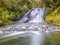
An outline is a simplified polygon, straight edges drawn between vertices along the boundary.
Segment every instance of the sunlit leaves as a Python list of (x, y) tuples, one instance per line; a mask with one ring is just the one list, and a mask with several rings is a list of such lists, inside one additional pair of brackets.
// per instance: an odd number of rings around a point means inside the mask
[(9, 23), (8, 21), (13, 22), (10, 20), (17, 20), (21, 18), (25, 12), (29, 10), (30, 9), (35, 8), (46, 7), (47, 11), (46, 10), (47, 14), (51, 14), (50, 13), (55, 11), (55, 9), (57, 9), (60, 5), (60, 1), (58, 0), (0, 0), (0, 19), (2, 23), (3, 21), (2, 25), (3, 23), (7, 24), (5, 22), (7, 21)]

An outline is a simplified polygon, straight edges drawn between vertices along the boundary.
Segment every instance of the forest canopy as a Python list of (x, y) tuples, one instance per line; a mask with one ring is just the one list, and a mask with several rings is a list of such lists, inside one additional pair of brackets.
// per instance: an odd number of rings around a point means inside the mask
[[(3, 25), (8, 25), (13, 23), (13, 21), (17, 21), (18, 20), (21, 19), (22, 16), (23, 16), (23, 14), (25, 14), (26, 11), (28, 11), (29, 9), (32, 9), (32, 8), (43, 8), (43, 7), (46, 8), (46, 14), (47, 16), (46, 16), (46, 22), (48, 22), (48, 23), (56, 24), (56, 25), (60, 25), (60, 21), (59, 20), (60, 18), (59, 18), (60, 17), (60, 0), (45, 0), (45, 1), (44, 0), (0, 0), (0, 26), (3, 26)], [(58, 16), (56, 17), (56, 16)], [(54, 16), (54, 17), (53, 17)], [(57, 17), (58, 17), (58, 18)], [(55, 22), (55, 23), (54, 23)], [(59, 24), (58, 24), (59, 23)]]

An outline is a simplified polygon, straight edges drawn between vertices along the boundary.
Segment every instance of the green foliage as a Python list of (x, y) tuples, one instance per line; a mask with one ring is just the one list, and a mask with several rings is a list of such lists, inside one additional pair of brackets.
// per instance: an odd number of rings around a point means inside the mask
[(3, 25), (5, 25), (7, 23), (8, 26), (8, 21), (10, 25), (12, 23), (10, 19), (11, 19), (11, 14), (10, 16), (9, 11), (4, 8), (0, 7), (0, 26)]
[(0, 0), (0, 25), (3, 25), (12, 24), (12, 20), (17, 20), (21, 18), (26, 11), (30, 9), (38, 7), (36, 8), (41, 7), (43, 6), (40, 4), (44, 4), (41, 2), (42, 0), (41, 1), (39, 0), (35, 1), (37, 0)]
[[(18, 20), (22, 17), (24, 13), (30, 9), (35, 8), (46, 7), (46, 11), (47, 19), (49, 19), (47, 18), (51, 15), (52, 16), (51, 12), (52, 14), (52, 11), (54, 15), (55, 13), (54, 14), (55, 10), (59, 8), (60, 6), (60, 1), (58, 0), (44, 0), (46, 1), (42, 0), (0, 0), (0, 25), (3, 25), (12, 24), (12, 20)], [(57, 15), (58, 15), (58, 14), (57, 13)], [(54, 16), (54, 18), (55, 18), (55, 17)], [(47, 22), (48, 22), (49, 21), (47, 21)], [(48, 16), (48, 15), (49, 15), (49, 16)]]
[(60, 17), (60, 1), (58, 0), (47, 0), (46, 3), (46, 8), (47, 6), (46, 11), (46, 15), (47, 15), (45, 20), (46, 20), (47, 23), (56, 25), (60, 25), (60, 19), (59, 21)]
[(45, 19), (47, 23), (56, 25), (60, 25), (60, 7), (58, 8), (54, 11), (50, 13), (50, 14), (46, 16), (46, 19)]

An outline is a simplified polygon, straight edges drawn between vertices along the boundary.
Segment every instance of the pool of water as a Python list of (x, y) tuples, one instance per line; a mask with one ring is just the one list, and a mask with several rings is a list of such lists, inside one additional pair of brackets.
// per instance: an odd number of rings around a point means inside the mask
[(0, 45), (29, 45), (29, 42), (30, 38), (28, 37), (20, 37), (15, 39), (14, 39), (1, 42), (0, 41)]
[[(31, 36), (32, 38), (34, 34), (30, 33), (22, 33), (24, 34), (20, 34), (13, 36), (8, 37), (10, 36), (7, 37), (3, 37), (5, 35), (6, 35), (8, 34), (3, 34), (3, 36), (1, 34), (0, 37), (0, 45), (31, 45)], [(45, 35), (44, 42), (42, 42), (42, 45), (60, 45), (60, 32), (53, 32), (47, 35)], [(40, 42), (42, 41), (41, 39)], [(40, 37), (39, 36), (39, 38), (40, 38)]]
[(25, 34), (21, 34), (13, 36), (8, 37), (2, 37), (4, 36), (8, 34), (3, 34), (3, 36), (1, 34), (0, 37), (0, 45), (29, 45), (31, 38), (30, 37), (32, 36), (28, 36), (31, 34), (29, 34), (23, 33)]
[[(18, 32), (10, 34), (0, 34), (0, 45), (30, 45), (37, 44), (38, 45), (38, 42), (42, 42), (41, 41), (41, 40), (43, 36), (42, 37), (42, 32), (41, 35), (38, 31), (34, 31), (32, 32)], [(40, 35), (41, 37), (39, 37)], [(40, 40), (39, 41), (39, 39), (40, 39)], [(33, 43), (32, 44), (32, 42), (33, 42)], [(39, 43), (39, 44), (40, 44), (41, 43)]]

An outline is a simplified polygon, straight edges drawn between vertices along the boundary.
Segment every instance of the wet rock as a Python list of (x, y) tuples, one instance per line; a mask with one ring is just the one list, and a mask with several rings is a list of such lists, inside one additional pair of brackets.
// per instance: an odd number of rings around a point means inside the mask
[(48, 32), (59, 31), (60, 31), (60, 27), (56, 26), (49, 25), (45, 23), (37, 23), (39, 24), (35, 23), (22, 23), (20, 24), (16, 24), (8, 26), (7, 26), (0, 28), (0, 33), (3, 32), (12, 32), (19, 31), (17, 32), (22, 31), (29, 31), (27, 30), (32, 31), (41, 31), (39, 32), (43, 31), (44, 33), (44, 31)]

